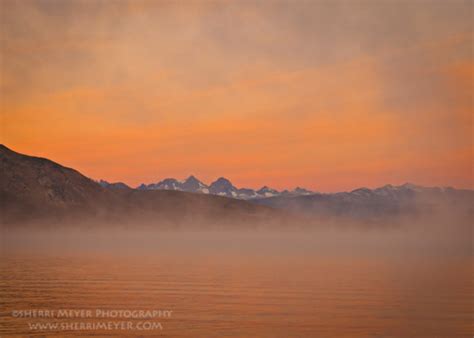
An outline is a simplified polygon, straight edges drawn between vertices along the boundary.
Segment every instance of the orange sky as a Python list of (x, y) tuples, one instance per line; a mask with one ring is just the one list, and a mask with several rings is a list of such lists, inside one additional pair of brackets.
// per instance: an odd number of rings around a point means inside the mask
[(17, 151), (46, 157), (76, 169), (91, 178), (125, 182), (131, 185), (155, 182), (167, 177), (183, 178), (193, 174), (208, 184), (223, 175), (239, 186), (257, 188), (265, 184), (280, 189), (301, 186), (320, 191), (333, 191), (409, 182), (421, 184), (474, 188), (472, 167), (473, 163), (472, 99), (474, 67), (472, 51), (472, 1), (393, 2), (363, 1), (245, 1), (47, 1), (1, 1), (1, 119), (0, 142)]

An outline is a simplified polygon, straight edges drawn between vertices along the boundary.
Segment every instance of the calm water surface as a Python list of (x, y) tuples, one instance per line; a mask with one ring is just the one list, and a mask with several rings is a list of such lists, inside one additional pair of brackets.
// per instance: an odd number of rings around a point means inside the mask
[[(367, 252), (311, 250), (313, 243), (301, 241), (291, 244), (291, 239), (279, 240), (273, 245), (261, 244), (255, 241), (250, 245), (237, 241), (218, 241), (219, 245), (204, 242), (197, 246), (184, 244), (185, 249), (178, 249), (168, 242), (164, 245), (148, 245), (147, 250), (133, 250), (129, 247), (103, 247), (99, 250), (81, 247), (76, 250), (2, 250), (0, 266), (1, 336), (19, 335), (148, 336), (183, 337), (471, 337), (473, 332), (472, 315), (472, 260), (470, 256), (456, 255), (446, 257), (438, 255), (392, 254), (377, 254), (379, 250)], [(125, 321), (137, 326), (144, 322), (160, 323), (162, 328), (146, 329), (142, 328), (77, 330), (69, 328), (45, 329), (31, 328), (36, 323), (88, 323)], [(170, 315), (151, 318), (96, 318), (96, 311), (108, 310), (172, 310)], [(67, 318), (19, 318), (19, 311), (35, 309), (57, 311), (64, 309), (90, 310), (93, 317), (75, 316)]]

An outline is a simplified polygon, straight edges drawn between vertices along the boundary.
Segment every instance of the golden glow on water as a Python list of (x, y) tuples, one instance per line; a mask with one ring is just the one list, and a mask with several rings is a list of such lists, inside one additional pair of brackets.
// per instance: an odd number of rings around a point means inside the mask
[[(410, 259), (333, 255), (270, 254), (251, 255), (221, 252), (223, 254), (157, 254), (145, 253), (133, 256), (121, 254), (88, 254), (78, 253), (65, 255), (4, 253), (1, 260), (0, 298), (2, 302), (0, 334), (49, 335), (54, 333), (61, 335), (75, 333), (70, 331), (38, 332), (29, 330), (27, 322), (36, 321), (46, 322), (51, 319), (12, 318), (12, 311), (24, 309), (89, 309), (93, 311), (97, 309), (166, 309), (174, 311), (171, 317), (160, 319), (163, 330), (150, 332), (161, 336), (212, 337), (366, 337), (371, 336), (394, 337), (410, 336), (443, 337), (468, 336), (472, 331), (471, 310), (472, 288), (471, 280), (472, 262), (469, 258), (438, 259)], [(151, 334), (145, 331), (84, 331), (84, 335)], [(97, 321), (101, 319), (66, 319), (61, 321)]]

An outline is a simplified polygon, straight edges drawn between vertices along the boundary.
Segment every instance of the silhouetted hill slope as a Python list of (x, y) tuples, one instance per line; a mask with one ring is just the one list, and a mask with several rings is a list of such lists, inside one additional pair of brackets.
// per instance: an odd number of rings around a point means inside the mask
[(17, 219), (24, 220), (31, 218), (48, 216), (52, 213), (57, 214), (82, 209), (92, 209), (95, 204), (107, 198), (105, 190), (100, 185), (84, 176), (75, 170), (63, 166), (44, 158), (23, 155), (15, 152), (1, 144), (0, 149), (0, 196), (2, 203), (2, 220), (8, 221)]

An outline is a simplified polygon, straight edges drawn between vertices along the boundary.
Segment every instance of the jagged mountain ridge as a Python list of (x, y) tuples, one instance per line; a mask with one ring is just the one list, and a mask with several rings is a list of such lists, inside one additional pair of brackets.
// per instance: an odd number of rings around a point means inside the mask
[[(237, 199), (247, 200), (253, 203), (289, 211), (293, 213), (302, 215), (332, 218), (346, 217), (346, 218), (366, 220), (421, 213), (447, 206), (454, 208), (460, 207), (463, 211), (472, 212), (470, 206), (474, 198), (474, 192), (470, 190), (455, 189), (448, 187), (425, 187), (409, 183), (397, 186), (388, 184), (384, 186), (372, 189), (363, 187), (347, 192), (325, 193), (314, 192), (298, 187), (292, 191), (279, 191), (265, 186), (258, 190), (236, 187), (226, 178), (221, 177), (208, 186), (191, 175), (186, 181), (180, 181), (173, 179), (166, 179), (155, 184), (146, 185), (142, 184), (138, 189), (145, 190), (177, 190), (216, 195)], [(188, 181), (195, 182), (193, 187), (189, 187)]]
[(252, 200), (255, 203), (285, 210), (304, 215), (330, 218), (339, 217), (349, 218), (353, 220), (380, 220), (392, 217), (403, 217), (429, 213), (435, 210), (444, 210), (452, 214), (457, 212), (472, 216), (474, 212), (474, 190), (458, 189), (447, 187), (425, 187), (407, 183), (402, 185), (396, 186), (389, 184), (375, 189), (359, 188), (348, 192), (326, 193), (315, 193), (303, 196), (294, 196), (282, 195), (268, 198)]
[(192, 175), (186, 179), (182, 181), (172, 178), (165, 179), (157, 183), (147, 184), (142, 184), (136, 188), (142, 190), (176, 190), (197, 193), (210, 194), (227, 197), (246, 200), (261, 198), (265, 198), (277, 196), (293, 196), (308, 195), (313, 193), (312, 191), (298, 187), (291, 191), (286, 190), (279, 192), (281, 191), (264, 186), (260, 189), (256, 190), (249, 188), (236, 188), (228, 179), (221, 177), (209, 185), (207, 185)]

